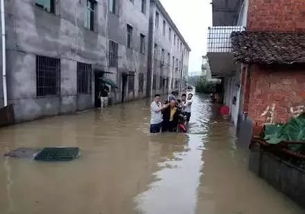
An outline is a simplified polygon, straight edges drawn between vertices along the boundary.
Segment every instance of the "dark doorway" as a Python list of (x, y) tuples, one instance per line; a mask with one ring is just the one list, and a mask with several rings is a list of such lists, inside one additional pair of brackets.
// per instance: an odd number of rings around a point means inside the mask
[(128, 78), (127, 74), (122, 74), (122, 97), (121, 101), (122, 103), (125, 102), (126, 92), (127, 86), (127, 82)]
[(100, 80), (101, 80), (104, 74), (103, 72), (95, 72), (95, 107), (100, 107), (101, 105), (100, 97), (100, 93), (102, 89), (102, 85)]

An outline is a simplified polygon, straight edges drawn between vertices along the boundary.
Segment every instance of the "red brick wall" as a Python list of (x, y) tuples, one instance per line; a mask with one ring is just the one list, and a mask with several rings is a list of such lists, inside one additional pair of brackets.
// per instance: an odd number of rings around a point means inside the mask
[(305, 0), (249, 0), (248, 23), (246, 28), (250, 31), (278, 31), (282, 32), (291, 31), (305, 31)]
[(261, 116), (268, 106), (275, 104), (275, 122), (280, 123), (285, 122), (291, 117), (290, 108), (301, 105), (305, 105), (305, 68), (288, 67), (284, 68), (268, 67), (270, 68), (263, 67), (256, 65), (252, 65), (250, 68), (250, 73), (249, 77), (251, 81), (250, 82), (248, 105), (248, 114), (255, 124), (254, 134), (259, 134), (266, 118)]

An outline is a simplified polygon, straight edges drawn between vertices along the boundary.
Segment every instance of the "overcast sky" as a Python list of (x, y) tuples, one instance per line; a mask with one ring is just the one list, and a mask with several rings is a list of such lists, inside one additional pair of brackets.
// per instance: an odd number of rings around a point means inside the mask
[(202, 56), (206, 54), (207, 38), (207, 30), (209, 26), (211, 26), (212, 19), (211, 16), (211, 0), (160, 0), (173, 20), (177, 26), (192, 50), (190, 56), (189, 68), (189, 72), (199, 72), (201, 69)]

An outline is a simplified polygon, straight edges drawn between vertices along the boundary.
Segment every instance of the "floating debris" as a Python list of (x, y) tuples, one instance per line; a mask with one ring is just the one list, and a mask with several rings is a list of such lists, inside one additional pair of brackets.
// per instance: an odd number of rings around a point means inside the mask
[(37, 161), (70, 161), (75, 159), (79, 157), (80, 155), (80, 151), (78, 147), (48, 147), (40, 149), (34, 148), (19, 148), (11, 151), (5, 154), (4, 156), (8, 157), (17, 158), (29, 159), (33, 159)]

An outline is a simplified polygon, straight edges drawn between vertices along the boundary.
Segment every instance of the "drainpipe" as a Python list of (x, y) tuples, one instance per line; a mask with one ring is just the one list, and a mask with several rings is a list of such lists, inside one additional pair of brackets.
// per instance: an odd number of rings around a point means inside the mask
[(5, 15), (4, 0), (1, 0), (1, 27), (2, 33), (1, 31), (2, 39), (2, 71), (3, 89), (4, 103), (4, 107), (8, 106), (7, 105), (7, 87), (6, 70), (6, 42), (5, 25)]

